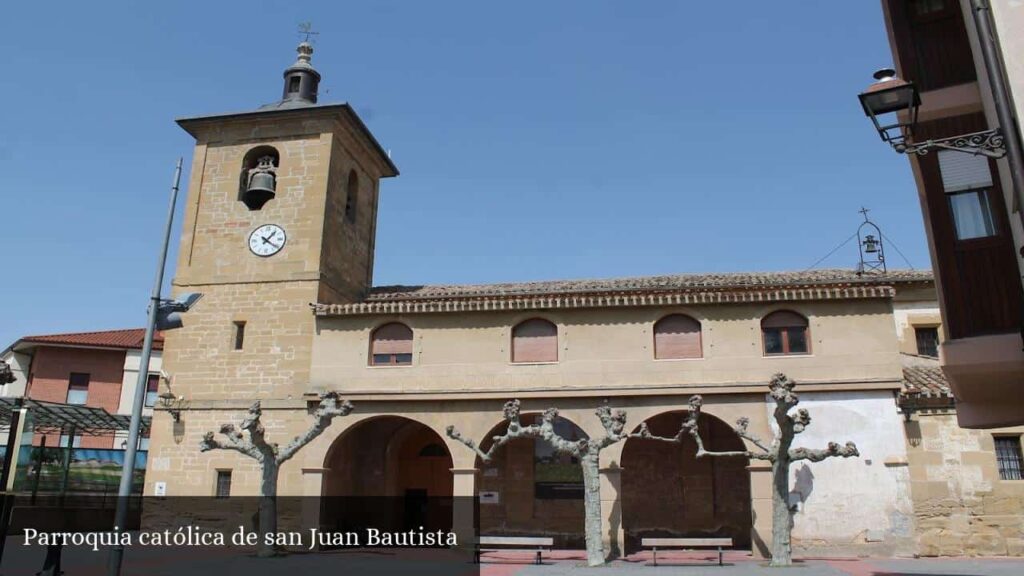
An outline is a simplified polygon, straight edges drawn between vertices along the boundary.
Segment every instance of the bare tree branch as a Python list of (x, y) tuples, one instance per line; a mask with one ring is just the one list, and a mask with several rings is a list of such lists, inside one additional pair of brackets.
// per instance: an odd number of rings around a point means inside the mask
[[(213, 432), (207, 432), (200, 443), (200, 451), (204, 452), (216, 449), (231, 450), (236, 451), (242, 454), (256, 459), (260, 459), (260, 454), (252, 447), (243, 442), (238, 442), (233, 437), (229, 437), (229, 441), (226, 443), (216, 440)], [(225, 427), (222, 427), (220, 432), (225, 433)], [(235, 427), (231, 426), (232, 430)]]
[(526, 433), (520, 423), (520, 400), (510, 400), (503, 405), (503, 417), (508, 423), (506, 431), (503, 435), (492, 436), (492, 442), (486, 453), (471, 439), (465, 437), (452, 425), (446, 426), (446, 434), (451, 438), (462, 443), (476, 452), (483, 461), (490, 462), (494, 454), (503, 446), (516, 438), (531, 437), (539, 437), (539, 430), (532, 433)]
[(848, 442), (843, 446), (831, 441), (826, 449), (793, 448), (789, 452), (789, 457), (791, 461), (808, 460), (812, 462), (819, 462), (830, 457), (855, 457), (861, 455), (853, 442)]
[[(697, 458), (706, 456), (723, 457), (727, 456), (732, 457), (739, 456), (762, 460), (772, 460), (771, 452), (759, 453), (748, 451), (710, 451), (706, 450), (699, 432), (699, 420), (702, 404), (702, 396), (695, 395), (690, 398), (688, 415), (682, 427), (691, 435), (697, 445)], [(741, 418), (737, 423), (736, 430), (741, 429), (745, 431), (748, 422), (746, 418)]]
[(504, 418), (508, 423), (504, 434), (493, 436), (486, 452), (471, 439), (464, 436), (452, 425), (446, 427), (446, 436), (463, 444), (475, 452), (482, 461), (489, 462), (500, 448), (516, 438), (532, 438), (542, 440), (557, 452), (571, 455), (577, 459), (582, 470), (584, 486), (585, 527), (588, 565), (595, 566), (605, 563), (605, 555), (601, 538), (600, 457), (601, 450), (626, 438), (640, 438), (680, 443), (685, 433), (685, 427), (673, 438), (664, 438), (653, 435), (645, 424), (641, 424), (638, 433), (626, 434), (627, 413), (623, 410), (612, 410), (606, 403), (598, 407), (595, 412), (605, 432), (603, 437), (571, 441), (556, 433), (555, 426), (559, 413), (556, 408), (548, 408), (542, 415), (539, 424), (522, 426), (520, 420), (520, 401), (512, 400), (505, 403), (503, 410)]
[(811, 422), (811, 418), (808, 411), (805, 409), (800, 409), (794, 414), (789, 414), (788, 417), (792, 423), (794, 434), (802, 433)]
[(740, 437), (754, 444), (764, 453), (738, 452), (709, 452), (705, 450), (697, 427), (702, 401), (698, 395), (690, 399), (690, 415), (684, 425), (696, 441), (698, 448), (697, 456), (745, 456), (771, 462), (773, 478), (772, 485), (772, 527), (771, 566), (788, 566), (792, 564), (792, 542), (791, 535), (794, 511), (789, 506), (789, 478), (791, 462), (804, 460), (819, 462), (831, 457), (850, 457), (859, 456), (859, 452), (854, 442), (848, 442), (843, 446), (831, 441), (826, 449), (791, 448), (795, 436), (803, 432), (812, 420), (806, 408), (790, 412), (799, 402), (799, 398), (793, 391), (796, 383), (783, 374), (774, 374), (769, 383), (769, 395), (774, 401), (773, 417), (777, 425), (770, 447), (748, 432), (749, 419), (743, 417), (738, 420), (734, 430)]
[(688, 432), (686, 426), (681, 426), (680, 429), (674, 437), (664, 437), (655, 435), (651, 433), (646, 422), (641, 423), (637, 432), (628, 435), (629, 438), (639, 438), (674, 443), (681, 443), (684, 436), (686, 436)]
[[(239, 427), (229, 423), (222, 424), (219, 430), (227, 441), (218, 441), (212, 432), (207, 432), (199, 444), (201, 452), (220, 449), (236, 451), (259, 462), (261, 475), (260, 483), (259, 528), (263, 534), (275, 533), (277, 526), (276, 502), (278, 477), (281, 464), (293, 457), (299, 450), (317, 437), (327, 429), (335, 417), (348, 415), (353, 409), (351, 402), (339, 400), (337, 392), (327, 392), (320, 395), (320, 403), (313, 412), (314, 422), (303, 434), (296, 437), (281, 451), (276, 443), (267, 442), (264, 426), (261, 422), (262, 412), (260, 402), (255, 402), (249, 409), (246, 417)], [(272, 556), (278, 553), (277, 547), (262, 537), (257, 547), (259, 556)]]
[(748, 431), (749, 418), (745, 417), (741, 417), (737, 421), (733, 429), (736, 434), (742, 438), (748, 440), (758, 448), (766, 453), (770, 453), (772, 451), (759, 438)]
[(314, 419), (313, 425), (303, 434), (295, 437), (277, 456), (278, 464), (282, 463), (293, 457), (297, 451), (317, 437), (330, 426), (334, 418), (347, 416), (355, 407), (347, 400), (340, 400), (337, 392), (331, 391), (320, 395), (320, 403), (313, 413)]

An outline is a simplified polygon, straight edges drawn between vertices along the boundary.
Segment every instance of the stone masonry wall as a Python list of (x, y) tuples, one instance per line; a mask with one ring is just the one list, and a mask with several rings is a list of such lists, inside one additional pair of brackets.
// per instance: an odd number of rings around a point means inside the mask
[(993, 435), (1020, 435), (1024, 428), (1005, 430), (971, 430), (958, 427), (955, 413), (951, 410), (918, 414), (912, 422), (907, 423), (908, 454), (917, 531), (918, 552), (923, 556), (960, 556), (1024, 555), (1024, 480), (1000, 480), (995, 456)]

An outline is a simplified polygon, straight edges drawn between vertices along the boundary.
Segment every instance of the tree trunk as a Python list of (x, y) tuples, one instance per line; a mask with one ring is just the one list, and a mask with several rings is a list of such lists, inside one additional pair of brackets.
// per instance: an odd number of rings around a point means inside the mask
[(588, 566), (599, 566), (604, 564), (606, 560), (603, 547), (600, 485), (599, 468), (599, 453), (585, 454), (581, 460), (581, 467), (583, 472), (584, 486), (585, 520), (585, 531)]
[(789, 459), (786, 454), (780, 453), (772, 464), (773, 472), (772, 525), (771, 567), (784, 567), (792, 565), (792, 549), (791, 540), (792, 516), (789, 505)]
[(275, 460), (267, 458), (262, 463), (262, 475), (260, 491), (260, 499), (258, 511), (259, 521), (259, 540), (257, 546), (257, 557), (269, 557), (278, 555), (282, 551), (265, 541), (268, 534), (273, 534), (277, 532), (277, 519), (276, 502), (279, 465)]

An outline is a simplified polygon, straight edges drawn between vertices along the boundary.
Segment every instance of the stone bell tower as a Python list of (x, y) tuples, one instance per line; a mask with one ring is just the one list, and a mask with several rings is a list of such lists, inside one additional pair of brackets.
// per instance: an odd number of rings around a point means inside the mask
[(371, 285), (379, 181), (399, 172), (349, 104), (319, 104), (317, 92), (321, 76), (311, 63), (313, 47), (307, 41), (299, 44), (297, 61), (285, 70), (282, 99), (250, 111), (179, 119), (178, 124), (196, 139), (173, 291), (204, 293), (204, 298), (188, 315), (185, 328), (167, 333), (164, 356), (166, 370), (173, 375), (174, 394), (185, 396), (194, 407), (260, 399), (299, 399), (307, 387), (315, 323), (308, 304), (315, 302), (349, 302), (361, 299)]

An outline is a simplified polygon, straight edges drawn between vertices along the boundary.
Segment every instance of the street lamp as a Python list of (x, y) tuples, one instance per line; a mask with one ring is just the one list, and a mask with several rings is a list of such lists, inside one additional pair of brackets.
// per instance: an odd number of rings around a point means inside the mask
[(186, 293), (173, 300), (167, 299), (161, 299), (157, 307), (156, 319), (155, 326), (157, 330), (170, 330), (183, 327), (183, 323), (180, 314), (186, 312), (194, 306), (202, 297), (203, 293)]
[(175, 423), (181, 422), (181, 412), (185, 409), (186, 403), (184, 396), (177, 396), (169, 390), (159, 395), (160, 406), (170, 413)]
[[(918, 111), (921, 103), (919, 91), (915, 85), (898, 77), (892, 68), (878, 70), (874, 75), (876, 81), (858, 96), (866, 116), (871, 119), (882, 140), (890, 145), (898, 153), (924, 155), (936, 149), (951, 150), (994, 158), (1001, 158), (1006, 155), (1003, 133), (997, 128), (980, 132), (918, 142), (913, 140), (913, 132), (918, 120)], [(894, 118), (886, 118), (893, 113)]]

